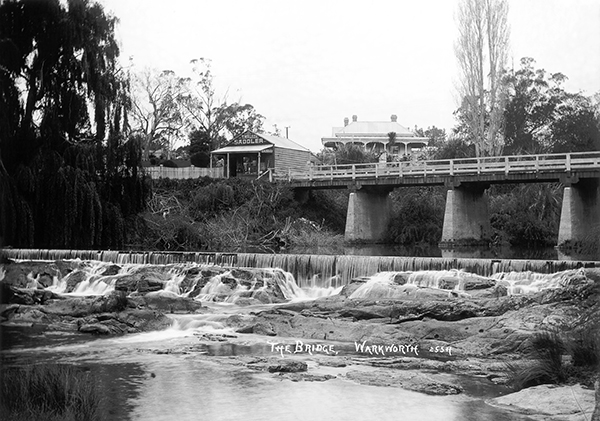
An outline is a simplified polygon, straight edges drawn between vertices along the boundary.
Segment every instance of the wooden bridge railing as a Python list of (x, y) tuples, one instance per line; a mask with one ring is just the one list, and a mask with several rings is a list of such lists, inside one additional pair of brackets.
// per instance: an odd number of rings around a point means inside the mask
[(439, 160), (356, 164), (304, 166), (274, 171), (271, 177), (275, 180), (300, 181), (321, 180), (349, 180), (384, 177), (411, 177), (434, 175), (442, 176), (509, 173), (536, 173), (593, 169), (600, 169), (600, 151), (586, 152), (555, 154), (487, 157)]

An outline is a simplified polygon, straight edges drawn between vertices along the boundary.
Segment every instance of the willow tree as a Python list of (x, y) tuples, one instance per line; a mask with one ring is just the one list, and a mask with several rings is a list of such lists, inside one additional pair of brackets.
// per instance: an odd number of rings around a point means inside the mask
[(122, 133), (128, 102), (125, 83), (119, 76), (117, 61), (119, 50), (114, 35), (116, 19), (106, 15), (100, 5), (84, 0), (48, 0), (44, 1), (4, 1), (0, 7), (0, 179), (0, 236), (5, 244), (22, 247), (81, 247), (114, 246), (121, 244), (123, 239), (124, 217), (142, 207), (145, 187), (138, 171), (139, 145), (126, 141)]
[(502, 73), (507, 56), (509, 37), (508, 14), (508, 0), (461, 0), (458, 8), (457, 21), (459, 35), (455, 45), (455, 51), (460, 72), (458, 92), (461, 100), (461, 105), (458, 111), (459, 118), (468, 140), (474, 144), (477, 156), (499, 155), (502, 151), (503, 143), (503, 117), (505, 97)]

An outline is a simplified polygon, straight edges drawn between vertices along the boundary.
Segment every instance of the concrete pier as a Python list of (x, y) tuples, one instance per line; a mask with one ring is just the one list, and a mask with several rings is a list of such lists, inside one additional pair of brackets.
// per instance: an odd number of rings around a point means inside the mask
[(558, 242), (558, 247), (577, 247), (586, 244), (597, 244), (600, 227), (599, 179), (583, 179), (575, 183), (567, 183), (564, 189), (559, 229)]
[(345, 232), (345, 237), (346, 241), (355, 242), (380, 242), (384, 240), (388, 231), (391, 215), (391, 201), (389, 197), (390, 189), (367, 189), (363, 188), (350, 194), (347, 213)]
[(489, 242), (492, 234), (489, 215), (488, 200), (486, 192), (487, 185), (477, 184), (463, 184), (458, 187), (453, 187), (447, 191), (447, 195), (442, 234), (441, 244), (469, 245)]

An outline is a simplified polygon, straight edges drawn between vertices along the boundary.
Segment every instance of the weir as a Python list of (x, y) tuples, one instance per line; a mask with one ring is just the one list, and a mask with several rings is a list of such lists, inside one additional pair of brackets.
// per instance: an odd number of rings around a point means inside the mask
[(573, 269), (582, 268), (600, 267), (600, 261), (570, 261), (448, 258), (434, 257), (366, 256), (342, 255), (276, 254), (242, 253), (178, 252), (159, 252), (72, 250), (12, 249), (0, 250), (0, 257), (21, 260), (68, 260), (72, 259), (95, 260), (120, 264), (154, 264), (161, 265), (187, 263), (215, 265), (229, 267), (278, 268), (292, 274), (301, 287), (320, 285), (327, 279), (331, 287), (338, 287), (346, 284), (355, 278), (366, 277), (379, 272), (384, 272), (463, 270), (473, 274), (490, 277), (497, 273), (520, 272), (533, 272), (547, 274)]

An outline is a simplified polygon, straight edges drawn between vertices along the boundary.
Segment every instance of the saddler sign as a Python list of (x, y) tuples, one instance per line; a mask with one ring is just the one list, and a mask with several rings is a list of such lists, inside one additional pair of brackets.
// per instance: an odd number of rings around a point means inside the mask
[(270, 169), (283, 169), (306, 165), (309, 161), (313, 161), (314, 157), (308, 149), (288, 139), (276, 136), (248, 131), (236, 137), (225, 146), (210, 153), (217, 157), (217, 164), (225, 167), (224, 171), (225, 177), (248, 177), (255, 178), (260, 176)]
[(265, 139), (256, 134), (252, 132), (246, 132), (234, 139), (227, 145), (230, 146), (257, 145), (269, 144)]

